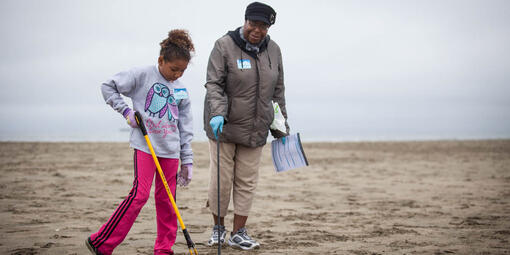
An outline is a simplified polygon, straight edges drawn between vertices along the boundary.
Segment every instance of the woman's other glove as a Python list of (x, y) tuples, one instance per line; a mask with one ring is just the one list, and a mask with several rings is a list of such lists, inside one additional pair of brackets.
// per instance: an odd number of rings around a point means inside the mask
[(224, 117), (222, 116), (213, 116), (215, 117), (211, 118), (210, 123), (209, 122), (215, 137), (217, 141), (218, 139), (218, 129), (220, 134), (222, 131), (223, 126), (224, 122)]
[(282, 138), (281, 139), (283, 144), (287, 143), (286, 142), (286, 136), (289, 135), (278, 130), (270, 129), (271, 135), (276, 139)]
[(132, 128), (137, 128), (138, 126), (135, 117), (135, 111), (134, 111), (129, 108), (127, 108), (124, 112), (123, 116), (126, 118), (127, 122)]
[(190, 162), (189, 164), (185, 164), (181, 165), (181, 169), (178, 174), (177, 179), (177, 183), (180, 185), (178, 186), (184, 187), (188, 185), (191, 181), (192, 177), (192, 170), (193, 166)]

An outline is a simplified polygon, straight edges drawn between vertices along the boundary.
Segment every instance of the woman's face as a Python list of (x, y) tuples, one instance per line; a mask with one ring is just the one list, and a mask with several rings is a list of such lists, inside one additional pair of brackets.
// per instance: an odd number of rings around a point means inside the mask
[(159, 69), (160, 72), (166, 80), (170, 81), (174, 81), (181, 77), (186, 69), (189, 62), (185, 60), (181, 59), (176, 59), (172, 61), (165, 61), (161, 55), (158, 59)]
[(270, 25), (266, 24), (265, 22), (259, 21), (246, 20), (243, 29), (243, 35), (246, 40), (252, 44), (257, 44), (261, 42), (265, 37), (270, 26)]

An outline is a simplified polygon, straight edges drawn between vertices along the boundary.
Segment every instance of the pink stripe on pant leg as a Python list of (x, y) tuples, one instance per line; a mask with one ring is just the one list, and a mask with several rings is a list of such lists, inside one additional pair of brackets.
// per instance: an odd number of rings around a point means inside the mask
[[(155, 195), (157, 219), (157, 238), (155, 242), (154, 253), (155, 255), (160, 254), (173, 254), (171, 247), (174, 245), (177, 233), (177, 217), (169, 199), (167, 192), (158, 173), (156, 174), (155, 189)], [(176, 188), (176, 176), (179, 165), (179, 159), (158, 158), (170, 190), (175, 200)]]
[(107, 255), (112, 253), (115, 247), (119, 245), (125, 238), (139, 213), (141, 209), (149, 198), (151, 186), (155, 171), (155, 165), (151, 155), (135, 149), (135, 169), (133, 187), (129, 195), (118, 207), (115, 212), (110, 218), (107, 223), (104, 224), (98, 232), (91, 235), (91, 239), (95, 247), (102, 253)]

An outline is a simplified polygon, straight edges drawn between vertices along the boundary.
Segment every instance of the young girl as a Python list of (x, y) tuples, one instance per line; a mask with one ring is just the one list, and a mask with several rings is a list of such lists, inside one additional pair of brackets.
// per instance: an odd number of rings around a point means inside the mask
[[(141, 209), (149, 198), (152, 181), (157, 170), (145, 140), (135, 121), (134, 112), (140, 113), (147, 129), (148, 134), (172, 193), (175, 198), (176, 182), (185, 187), (191, 181), (192, 173), (192, 151), (191, 146), (192, 134), (192, 117), (188, 93), (184, 85), (178, 81), (186, 69), (191, 57), (190, 52), (194, 52), (194, 46), (186, 30), (171, 30), (168, 37), (160, 43), (161, 48), (157, 66), (150, 66), (135, 68), (117, 74), (102, 84), (101, 89), (106, 103), (126, 118), (128, 123), (132, 128), (130, 138), (130, 145), (134, 150), (134, 177), (133, 186), (129, 194), (117, 208), (109, 219), (98, 231), (87, 238), (86, 245), (93, 254), (112, 254), (114, 248), (124, 240)], [(177, 232), (177, 220), (164, 186), (158, 174), (156, 174), (155, 189), (155, 198), (157, 218), (157, 236), (154, 249), (154, 254), (174, 254), (171, 248), (175, 241)], [(134, 109), (130, 109), (122, 98), (121, 94), (132, 99)], [(181, 169), (177, 175), (180, 157)]]

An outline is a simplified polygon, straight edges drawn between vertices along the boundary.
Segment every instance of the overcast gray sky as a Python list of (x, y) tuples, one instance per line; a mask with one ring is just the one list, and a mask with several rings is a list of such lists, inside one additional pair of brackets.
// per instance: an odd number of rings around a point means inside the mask
[[(435, 139), (510, 138), (510, 1), (450, 1), (285, 1), (265, 1), (277, 11), (276, 23), (267, 33), (280, 45), (283, 54), (289, 121), (292, 132), (300, 132), (304, 140), (384, 140)], [(2, 38), (0, 42), (0, 118), (0, 140), (76, 140), (127, 141), (128, 133), (118, 131), (127, 127), (123, 119), (104, 103), (99, 89), (101, 82), (118, 72), (136, 66), (155, 64), (159, 53), (159, 43), (171, 29), (184, 28), (189, 30), (196, 46), (196, 54), (182, 79), (190, 89), (197, 140), (204, 140), (202, 117), (206, 65), (214, 41), (227, 32), (243, 24), (245, 7), (252, 1), (35, 1), (4, 1), (0, 2), (0, 27)]]

